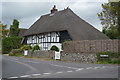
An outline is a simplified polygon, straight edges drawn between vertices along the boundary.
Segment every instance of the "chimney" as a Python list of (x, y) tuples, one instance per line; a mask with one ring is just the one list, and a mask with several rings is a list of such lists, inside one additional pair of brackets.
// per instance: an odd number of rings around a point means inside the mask
[(54, 6), (51, 10), (51, 14), (57, 12), (55, 11), (59, 11), (56, 9), (56, 5), (54, 5)]

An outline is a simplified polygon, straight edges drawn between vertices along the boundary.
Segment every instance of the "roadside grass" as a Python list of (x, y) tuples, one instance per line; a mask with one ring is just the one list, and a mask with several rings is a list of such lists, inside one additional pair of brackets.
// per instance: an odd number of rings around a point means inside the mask
[(115, 59), (117, 60), (105, 61), (98, 61), (97, 64), (120, 64), (120, 59)]
[[(15, 54), (17, 55), (13, 55), (17, 57), (22, 57), (32, 59), (37, 60), (50, 61), (59, 61), (70, 62), (74, 62), (72, 61), (60, 60), (51, 59), (38, 57), (31, 57), (25, 56), (21, 54)], [(119, 60), (107, 61), (99, 61), (95, 63), (90, 63), (93, 64), (120, 64), (120, 58)]]
[(7, 55), (11, 56), (22, 57), (25, 55), (21, 54), (16, 54), (10, 53)]
[[(98, 52), (97, 57), (98, 61), (96, 62), (90, 64), (120, 64), (120, 59), (118, 58), (120, 58), (118, 54), (114, 54), (110, 52), (103, 52), (99, 53)], [(9, 57), (10, 56), (22, 57), (27, 58), (36, 59), (46, 61), (58, 61), (71, 62), (75, 62), (73, 61), (59, 60), (52, 59), (39, 57), (34, 57), (30, 56), (32, 57), (28, 56), (24, 56), (24, 54), (16, 53), (18, 54), (14, 53), (9, 53)], [(108, 60), (107, 58), (103, 59), (105, 58), (100, 58), (100, 55), (102, 54), (108, 54), (109, 56)], [(79, 61), (79, 63), (80, 63), (80, 62)]]
[(9, 56), (22, 57), (26, 58), (35, 59), (46, 61), (60, 61), (62, 60), (58, 60), (50, 59), (46, 58), (36, 57), (25, 56), (22, 54), (17, 54), (9, 53)]
[[(43, 61), (57, 61), (53, 59), (48, 59), (48, 58), (41, 58), (41, 57), (28, 57), (28, 56), (24, 56), (24, 58), (38, 59), (38, 60), (43, 60)], [(57, 60), (58, 61), (58, 60)], [(60, 60), (59, 61), (60, 61)]]
[[(49, 61), (59, 61), (70, 62), (74, 62), (72, 61), (60, 60), (51, 59), (38, 57), (33, 57), (25, 56), (22, 54), (16, 54), (14, 55), (9, 55), (9, 56), (22, 57), (32, 59), (38, 60)], [(90, 63), (93, 64), (120, 64), (120, 59), (115, 59), (117, 60), (107, 61), (98, 61), (95, 63)]]
[(14, 56), (19, 57), (23, 57), (25, 55), (21, 54), (17, 54)]
[[(120, 53), (114, 52), (101, 52), (97, 53), (97, 60), (98, 58), (97, 64), (120, 64)], [(102, 57), (99, 55), (108, 55), (108, 57)]]
[(97, 64), (110, 64), (108, 62), (104, 61), (98, 61)]

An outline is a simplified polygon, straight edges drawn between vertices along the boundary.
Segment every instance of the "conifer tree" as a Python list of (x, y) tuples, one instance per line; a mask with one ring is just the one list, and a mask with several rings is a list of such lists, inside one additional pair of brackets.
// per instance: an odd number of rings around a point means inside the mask
[(18, 36), (19, 32), (19, 21), (15, 19), (14, 18), (13, 23), (10, 27), (10, 35), (9, 33), (10, 37), (14, 37)]

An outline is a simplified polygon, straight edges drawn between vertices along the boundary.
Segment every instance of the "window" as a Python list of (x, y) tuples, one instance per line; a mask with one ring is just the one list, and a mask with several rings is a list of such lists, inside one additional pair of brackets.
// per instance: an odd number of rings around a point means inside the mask
[(43, 42), (42, 41), (41, 37), (39, 40), (39, 43)]
[(56, 42), (59, 42), (59, 37), (56, 37)]
[(40, 36), (43, 38), (45, 38), (45, 35), (43, 34)]
[(55, 38), (53, 36), (53, 42), (55, 42)]
[(40, 40), (42, 38), (40, 34), (38, 37)]
[(51, 36), (54, 37), (55, 37), (56, 33), (54, 32), (52, 32)]
[(32, 40), (30, 35), (28, 38), (29, 43), (31, 43)]
[(38, 36), (36, 36), (36, 43), (40, 43), (38, 41)]
[(50, 42), (50, 38), (49, 36), (47, 41)]
[(45, 37), (45, 42), (48, 42), (48, 37)]
[(43, 42), (43, 38), (42, 37), (41, 42)]
[(51, 35), (49, 32), (47, 36), (50, 37)]
[(29, 37), (27, 37), (27, 44), (29, 44)]
[(37, 43), (38, 40), (36, 39), (38, 38), (36, 34), (34, 37), (34, 43)]

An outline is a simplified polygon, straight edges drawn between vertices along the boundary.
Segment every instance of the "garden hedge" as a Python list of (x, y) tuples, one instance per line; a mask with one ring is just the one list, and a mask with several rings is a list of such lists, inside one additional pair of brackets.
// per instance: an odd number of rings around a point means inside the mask
[(31, 50), (33, 48), (29, 45), (24, 45), (20, 48), (22, 51), (27, 50)]
[(59, 52), (59, 48), (57, 46), (53, 45), (50, 50), (53, 50)]
[(36, 50), (40, 50), (40, 47), (37, 45), (36, 45), (32, 48), (32, 52), (34, 52)]

